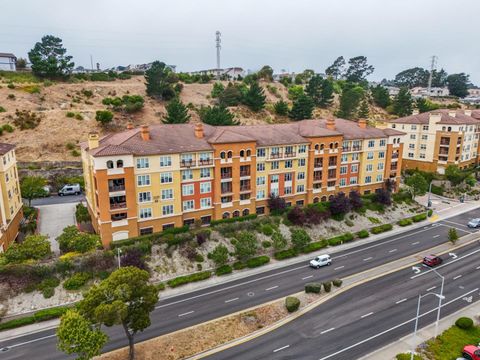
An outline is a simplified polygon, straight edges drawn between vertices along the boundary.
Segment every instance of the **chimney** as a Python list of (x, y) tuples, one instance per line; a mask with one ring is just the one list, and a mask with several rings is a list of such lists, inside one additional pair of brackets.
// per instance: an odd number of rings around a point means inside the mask
[(471, 116), (472, 114), (472, 110), (464, 110), (464, 114), (467, 116)]
[(195, 137), (199, 139), (203, 138), (204, 137), (204, 133), (203, 124), (201, 123), (197, 123), (195, 126), (194, 131)]
[(433, 125), (441, 121), (442, 116), (441, 113), (429, 113), (429, 124), (432, 125)]
[(98, 133), (89, 133), (88, 140), (88, 146), (89, 150), (91, 150), (99, 147), (99, 137)]
[(419, 110), (418, 109), (414, 109), (412, 112), (412, 115), (418, 115), (419, 114)]
[(127, 125), (127, 130), (131, 130), (135, 128), (134, 127), (133, 123), (129, 122)]
[(326, 125), (327, 129), (334, 130), (336, 129), (335, 123), (335, 119), (333, 118), (327, 118), (326, 123)]
[(143, 125), (141, 126), (141, 130), (140, 132), (142, 140), (147, 141), (151, 140), (150, 139), (149, 125)]
[(359, 127), (364, 129), (367, 128), (367, 123), (366, 119), (359, 119), (358, 121), (358, 125)]
[(448, 115), (451, 117), (455, 117), (456, 115), (456, 111), (454, 110), (450, 110), (449, 112), (448, 110)]

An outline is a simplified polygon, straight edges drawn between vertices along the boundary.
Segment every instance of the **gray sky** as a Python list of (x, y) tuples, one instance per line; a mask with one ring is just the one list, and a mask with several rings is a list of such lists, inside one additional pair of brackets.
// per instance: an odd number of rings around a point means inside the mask
[(467, 72), (474, 83), (480, 84), (480, 47), (478, 43), (478, 15), (480, 11), (480, 0), (226, 0), (138, 0), (134, 1), (116, 0), (86, 0), (80, 1), (56, 0), (30, 0), (16, 1), (0, 0), (0, 52), (12, 52), (21, 57), (26, 57), (28, 51), (45, 33), (60, 36), (77, 65), (90, 66), (90, 55), (104, 67), (142, 63), (158, 60), (177, 65), (179, 72), (215, 67), (215, 30), (222, 31), (222, 66), (236, 66), (256, 70), (266, 63), (278, 71), (282, 69), (298, 72), (309, 67), (321, 73), (339, 55), (350, 57), (364, 54), (376, 69), (369, 79), (391, 78), (401, 70), (416, 66), (428, 67), (431, 55), (439, 56), (438, 65), (450, 73)]

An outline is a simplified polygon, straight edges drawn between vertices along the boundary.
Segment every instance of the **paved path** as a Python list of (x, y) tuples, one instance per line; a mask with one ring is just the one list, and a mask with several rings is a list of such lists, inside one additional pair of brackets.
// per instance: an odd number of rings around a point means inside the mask
[(85, 199), (84, 195), (61, 196), (55, 195), (51, 195), (51, 196), (44, 198), (33, 199), (32, 202), (32, 206), (36, 206), (34, 207), (45, 205), (59, 204), (72, 203), (77, 203), (81, 201), (84, 201)]

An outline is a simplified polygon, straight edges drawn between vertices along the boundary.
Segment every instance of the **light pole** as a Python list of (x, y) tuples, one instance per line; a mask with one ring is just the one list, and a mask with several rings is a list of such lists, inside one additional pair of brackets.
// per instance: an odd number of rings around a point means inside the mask
[(441, 286), (439, 299), (439, 303), (437, 313), (437, 317), (435, 325), (435, 330), (434, 335), (435, 339), (438, 335), (438, 329), (440, 317), (440, 313), (442, 304), (442, 300), (446, 297), (443, 294), (444, 285), (445, 277), (439, 273), (438, 272), (438, 271), (433, 268), (431, 270), (437, 275), (441, 278)]
[(121, 266), (121, 254), (122, 252), (120, 248), (117, 248), (117, 253), (118, 265), (119, 270)]
[(418, 302), (417, 309), (415, 324), (414, 335), (414, 340), (412, 346), (411, 355), (410, 360), (414, 360), (415, 346), (417, 338), (417, 333), (419, 317), (420, 309), (421, 299), (429, 295), (433, 295), (437, 297), (441, 300), (445, 298), (443, 295), (435, 294), (437, 293), (430, 293), (432, 292), (422, 295), (420, 294), (418, 298)]
[(432, 180), (429, 185), (428, 195), (427, 200), (427, 217), (428, 219), (428, 214), (431, 204), (431, 192), (433, 180)]

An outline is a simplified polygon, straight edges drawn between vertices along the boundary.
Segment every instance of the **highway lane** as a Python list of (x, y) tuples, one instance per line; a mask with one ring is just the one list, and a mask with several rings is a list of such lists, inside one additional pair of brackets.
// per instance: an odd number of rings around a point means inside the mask
[[(464, 225), (471, 217), (480, 217), (480, 208), (419, 229), (414, 229), (368, 244), (361, 245), (354, 248), (333, 254), (333, 263), (330, 267), (317, 270), (309, 268), (303, 261), (280, 269), (276, 269), (223, 284), (161, 300), (152, 315), (152, 325), (144, 332), (136, 336), (136, 342), (141, 341), (206, 321), (300, 291), (306, 282), (326, 280), (345, 277), (395, 260), (411, 254), (424, 251), (428, 255), (428, 249), (446, 241), (449, 228), (456, 227), (461, 235), (473, 232)], [(29, 354), (35, 353), (38, 359), (63, 359), (65, 355), (56, 350), (56, 341), (53, 330), (48, 330), (6, 341), (0, 343), (0, 348), (9, 347), (8, 351), (1, 354), (4, 359), (20, 359)], [(122, 328), (116, 327), (106, 330), (111, 339), (105, 348), (106, 351), (127, 345)]]
[[(404, 269), (355, 287), (339, 295), (293, 321), (267, 334), (240, 345), (208, 357), (213, 360), (226, 359), (280, 359), (325, 360), (329, 359), (342, 360), (356, 359), (392, 342), (401, 337), (413, 332), (418, 298), (418, 294), (425, 294), (431, 292), (440, 293), (441, 279), (427, 268), (421, 267), (421, 273), (416, 275), (409, 269)], [(450, 258), (436, 270), (445, 277), (444, 299), (441, 311), (442, 316), (452, 313), (474, 301), (480, 301), (480, 245), (472, 244), (456, 252), (457, 259)], [(422, 297), (419, 328), (435, 321), (438, 307), (438, 298), (434, 296)]]

